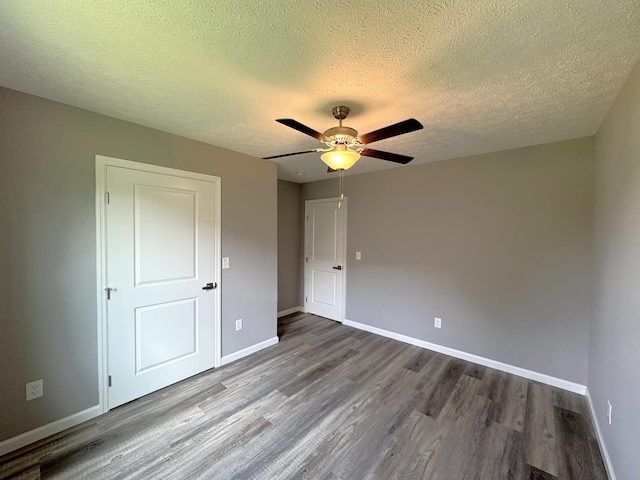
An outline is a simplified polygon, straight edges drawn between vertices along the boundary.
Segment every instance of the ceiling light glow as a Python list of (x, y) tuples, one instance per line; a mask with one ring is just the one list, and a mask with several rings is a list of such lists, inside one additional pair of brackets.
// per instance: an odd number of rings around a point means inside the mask
[(322, 161), (334, 170), (346, 170), (352, 167), (357, 162), (361, 155), (357, 151), (350, 150), (343, 146), (338, 145), (335, 149), (325, 153), (321, 157)]

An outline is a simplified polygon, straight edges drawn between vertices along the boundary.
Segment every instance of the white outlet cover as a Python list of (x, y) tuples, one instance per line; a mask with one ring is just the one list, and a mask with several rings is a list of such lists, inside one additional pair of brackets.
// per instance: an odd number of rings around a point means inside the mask
[(441, 328), (441, 318), (435, 317), (434, 318), (434, 327), (437, 328)]
[(227, 269), (230, 268), (229, 259), (229, 257), (223, 257), (222, 260), (222, 267), (223, 269)]
[(235, 327), (236, 331), (238, 331), (242, 329), (242, 319), (237, 319), (235, 323)]
[(361, 260), (361, 253), (362, 252), (358, 251), (356, 253), (356, 260)]
[(41, 379), (36, 381), (30, 382), (26, 384), (26, 400), (29, 401), (43, 396), (43, 380)]

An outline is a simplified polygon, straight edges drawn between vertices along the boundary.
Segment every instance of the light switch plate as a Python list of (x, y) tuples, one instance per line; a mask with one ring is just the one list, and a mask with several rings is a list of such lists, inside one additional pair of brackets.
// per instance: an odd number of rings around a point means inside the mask
[(356, 260), (361, 260), (361, 253), (360, 251), (356, 251)]
[(228, 269), (229, 267), (229, 257), (223, 257), (222, 260), (222, 268), (224, 269)]

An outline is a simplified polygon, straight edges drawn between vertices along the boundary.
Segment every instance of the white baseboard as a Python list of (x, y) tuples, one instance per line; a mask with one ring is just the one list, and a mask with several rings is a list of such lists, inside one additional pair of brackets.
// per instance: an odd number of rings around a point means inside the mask
[(19, 435), (0, 442), (0, 456), (1, 456), (30, 444), (38, 441), (96, 417), (103, 413), (101, 407), (97, 405), (59, 420), (55, 421)]
[(604, 461), (605, 466), (609, 480), (617, 480), (614, 472), (613, 467), (604, 439), (598, 420), (592, 398), (587, 387), (586, 395), (592, 420), (595, 427), (597, 436), (598, 444), (602, 454)]
[(279, 318), (288, 315), (299, 312), (304, 312), (304, 308), (302, 306), (299, 306), (288, 309), (287, 309), (277, 313), (277, 317)]
[(222, 366), (237, 360), (256, 352), (276, 344), (279, 342), (279, 338), (277, 336), (259, 343), (228, 355), (221, 358), (221, 366)]
[(479, 356), (404, 335), (364, 324), (344, 319), (343, 324), (349, 326), (417, 346), (492, 368), (560, 388), (583, 395), (586, 395), (586, 386), (540, 373)]

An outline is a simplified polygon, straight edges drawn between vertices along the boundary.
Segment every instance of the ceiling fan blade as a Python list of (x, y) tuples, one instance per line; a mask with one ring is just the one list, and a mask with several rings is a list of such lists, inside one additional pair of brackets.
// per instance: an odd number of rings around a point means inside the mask
[(326, 142), (330, 140), (326, 135), (310, 128), (293, 119), (276, 119), (277, 122), (294, 129), (300, 132), (310, 136), (322, 142)]
[(417, 120), (412, 118), (365, 134), (358, 137), (358, 140), (363, 144), (368, 144), (388, 138), (408, 133), (413, 131), (422, 129), (423, 125)]
[(309, 153), (321, 151), (317, 149), (313, 149), (311, 150), (303, 151), (277, 155), (267, 157), (263, 157), (263, 159), (271, 159), (284, 157)]
[(361, 155), (366, 156), (377, 158), (398, 163), (402, 164), (406, 164), (413, 160), (414, 157), (407, 156), (388, 152), (365, 148), (361, 153)]

